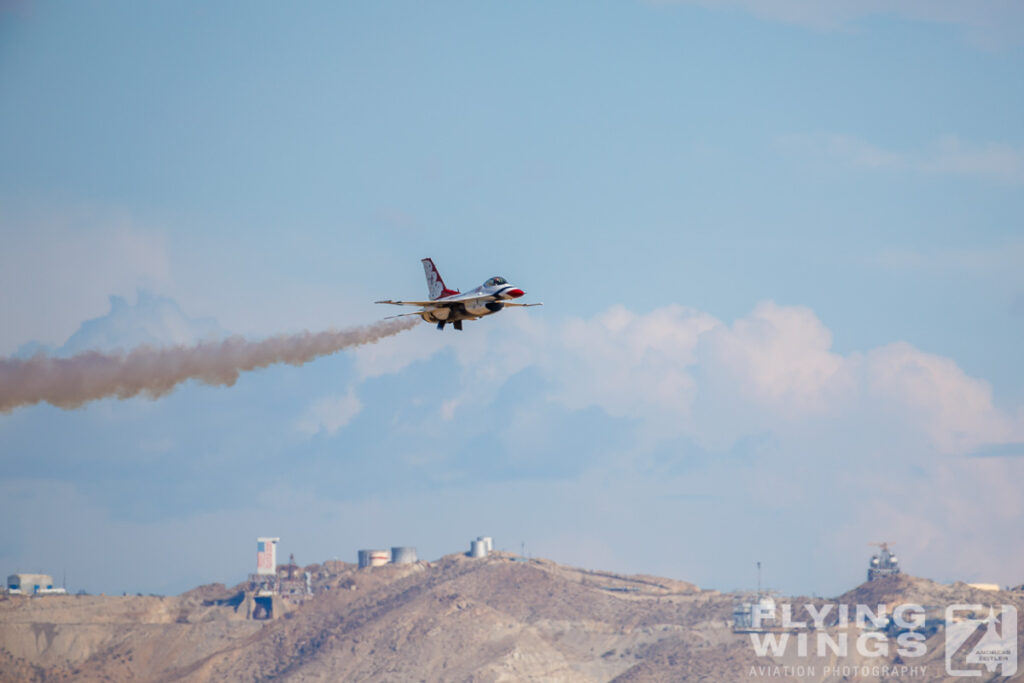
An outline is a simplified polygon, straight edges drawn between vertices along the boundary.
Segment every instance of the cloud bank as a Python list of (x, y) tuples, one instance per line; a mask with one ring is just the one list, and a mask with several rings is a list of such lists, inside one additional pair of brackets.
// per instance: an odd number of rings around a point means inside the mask
[[(732, 443), (748, 434), (761, 432), (800, 433), (823, 423), (884, 426), (885, 438), (901, 435), (936, 455), (965, 455), (982, 446), (1024, 439), (1021, 416), (997, 407), (989, 382), (967, 375), (952, 359), (925, 352), (903, 341), (860, 352), (840, 354), (832, 350), (832, 334), (809, 308), (762, 302), (750, 313), (729, 324), (707, 313), (680, 306), (669, 306), (642, 314), (617, 306), (589, 319), (573, 319), (551, 326), (537, 317), (502, 320), (501, 329), (455, 341), (437, 339), (419, 348), (420, 353), (406, 353), (420, 341), (409, 337), (403, 343), (355, 352), (357, 367), (363, 376), (397, 372), (450, 345), (461, 370), (463, 391), (483, 401), (512, 376), (533, 366), (549, 381), (544, 399), (574, 410), (595, 406), (611, 417), (634, 419), (664, 438), (687, 436), (709, 445)], [(464, 398), (452, 397), (442, 408), (442, 417), (450, 418)]]
[[(525, 540), (534, 554), (584, 566), (665, 574), (724, 589), (745, 586), (755, 559), (771, 568), (770, 583), (785, 590), (841, 592), (862, 580), (868, 540), (894, 542), (909, 572), (942, 580), (965, 579), (1019, 583), (1024, 547), (1017, 542), (1024, 498), (1015, 483), (1024, 477), (1024, 410), (999, 403), (989, 383), (965, 372), (952, 360), (900, 341), (850, 353), (835, 350), (832, 333), (811, 309), (766, 301), (732, 322), (685, 306), (665, 306), (643, 313), (617, 305), (591, 317), (550, 321), (549, 315), (508, 312), (468, 326), (463, 334), (441, 334), (426, 324), (380, 344), (321, 360), (316, 372), (269, 372), (229, 393), (191, 387), (140, 412), (116, 403), (77, 413), (25, 410), (7, 418), (0, 435), (11, 482), (25, 482), (18, 508), (44, 510), (57, 502), (42, 498), (70, 487), (76, 513), (111, 529), (172, 529), (175, 534), (231, 539), (241, 554), (218, 550), (217, 576), (244, 576), (249, 558), (245, 538), (266, 533), (281, 535), (300, 556), (315, 560), (392, 539), (418, 546), (427, 558), (458, 550), (464, 537), (489, 532), (510, 548)], [(138, 571), (158, 585), (191, 586), (178, 567), (148, 566), (128, 543), (109, 551), (124, 584), (143, 587)], [(59, 549), (43, 547), (48, 527), (27, 538), (8, 532), (14, 560), (61, 562)], [(115, 576), (94, 558), (87, 588), (117, 589)], [(252, 518), (253, 490), (267, 510)], [(270, 511), (303, 509), (294, 520)], [(57, 516), (38, 515), (42, 525), (58, 525)]]
[[(524, 458), (577, 467), (579, 481), (591, 479), (596, 504), (640, 525), (652, 515), (682, 515), (678, 534), (697, 543), (711, 544), (722, 553), (714, 570), (677, 557), (698, 581), (723, 571), (722, 563), (752, 561), (755, 552), (795, 574), (781, 546), (800, 538), (812, 545), (834, 546), (834, 560), (823, 560), (813, 572), (852, 582), (863, 578), (842, 563), (865, 554), (859, 543), (884, 539), (898, 544), (913, 573), (946, 580), (957, 578), (1020, 582), (1013, 568), (1024, 561), (1024, 549), (1006, 546), (1005, 538), (1019, 537), (1016, 518), (1024, 507), (1024, 494), (1011, 483), (1024, 475), (1024, 458), (991, 454), (1024, 452), (1024, 410), (999, 404), (988, 381), (969, 375), (951, 359), (900, 341), (846, 354), (834, 351), (832, 334), (811, 309), (767, 301), (730, 323), (696, 309), (670, 305), (643, 314), (618, 305), (592, 317), (549, 323), (540, 315), (497, 318), (457, 339), (424, 338), (427, 344), (405, 361), (402, 345), (416, 346), (421, 338), (413, 334), (394, 345), (355, 352), (357, 372), (369, 375), (414, 373), (434, 356), (455, 364), (457, 385), (407, 428), (426, 435), (439, 421), (472, 433), (484, 404), (503, 414), (504, 420), (484, 422), (505, 451), (488, 450), (486, 458), (507, 458), (510, 468)], [(694, 513), (720, 533), (706, 538), (684, 520)], [(587, 528), (586, 542), (607, 549), (620, 542)], [(575, 447), (581, 430), (604, 430), (596, 443)], [(604, 416), (573, 423), (568, 417), (589, 412)], [(565, 547), (552, 531), (551, 548)], [(562, 558), (587, 564), (587, 557)], [(605, 521), (607, 535), (616, 524)]]

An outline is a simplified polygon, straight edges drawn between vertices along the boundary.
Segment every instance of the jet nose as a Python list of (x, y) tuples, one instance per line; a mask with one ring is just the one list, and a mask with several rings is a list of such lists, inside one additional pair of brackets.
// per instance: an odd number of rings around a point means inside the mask
[(524, 291), (518, 288), (514, 288), (507, 291), (506, 295), (511, 298), (518, 298), (524, 296)]

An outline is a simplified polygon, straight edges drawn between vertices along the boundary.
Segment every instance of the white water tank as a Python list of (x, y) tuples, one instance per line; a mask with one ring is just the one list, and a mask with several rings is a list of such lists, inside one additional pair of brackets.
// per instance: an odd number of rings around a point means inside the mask
[(493, 551), (493, 538), (481, 536), (476, 539), (484, 543), (487, 551), (489, 553)]
[(472, 540), (470, 549), (469, 556), (475, 558), (483, 558), (487, 556), (488, 552), (485, 542), (481, 540)]
[(391, 562), (394, 564), (412, 564), (417, 562), (417, 553), (415, 547), (391, 547)]
[(358, 551), (358, 562), (360, 568), (366, 568), (384, 565), (389, 563), (391, 559), (391, 552), (387, 550), (382, 550), (367, 549)]

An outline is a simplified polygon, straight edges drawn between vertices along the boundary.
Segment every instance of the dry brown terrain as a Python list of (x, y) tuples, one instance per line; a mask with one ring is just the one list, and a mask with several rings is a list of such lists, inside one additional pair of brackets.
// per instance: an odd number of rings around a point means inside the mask
[[(508, 681), (843, 680), (842, 675), (826, 675), (825, 665), (894, 664), (895, 654), (870, 660), (853, 653), (842, 661), (798, 657), (794, 647), (779, 657), (757, 656), (748, 635), (732, 633), (731, 616), (735, 597), (669, 579), (586, 571), (541, 560), (520, 561), (499, 552), (484, 560), (449, 555), (438, 562), (360, 570), (337, 561), (310, 567), (318, 591), (314, 598), (271, 621), (247, 620), (244, 609), (210, 603), (238, 592), (218, 585), (205, 586), (176, 597), (51, 596), (36, 598), (10, 596), (0, 599), (0, 681), (256, 681), (274, 679), (296, 681)], [(838, 598), (837, 602), (948, 604), (952, 602), (1015, 603), (1024, 616), (1024, 592), (983, 593), (960, 585), (949, 587), (910, 577), (896, 577), (864, 585)], [(928, 668), (913, 676), (850, 676), (859, 680), (945, 680), (941, 630), (928, 639), (928, 655), (904, 663)], [(816, 667), (801, 678), (784, 666)], [(825, 601), (793, 598), (793, 604)]]

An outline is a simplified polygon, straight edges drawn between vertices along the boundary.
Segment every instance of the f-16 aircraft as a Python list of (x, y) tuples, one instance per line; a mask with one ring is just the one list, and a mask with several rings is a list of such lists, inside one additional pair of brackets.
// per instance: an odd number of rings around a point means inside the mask
[(539, 303), (516, 303), (509, 301), (524, 296), (524, 291), (510, 284), (505, 278), (498, 276), (490, 278), (480, 286), (468, 292), (464, 293), (447, 288), (431, 258), (423, 258), (422, 262), (426, 277), (430, 301), (412, 301), (384, 300), (374, 302), (380, 304), (420, 306), (422, 310), (390, 317), (418, 315), (426, 322), (436, 323), (439, 330), (443, 330), (447, 323), (451, 323), (455, 329), (461, 331), (463, 320), (474, 320), (497, 312), (506, 307), (526, 307), (543, 305)]

